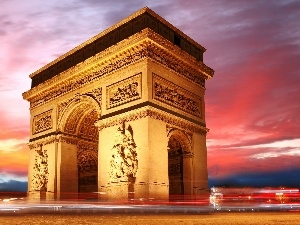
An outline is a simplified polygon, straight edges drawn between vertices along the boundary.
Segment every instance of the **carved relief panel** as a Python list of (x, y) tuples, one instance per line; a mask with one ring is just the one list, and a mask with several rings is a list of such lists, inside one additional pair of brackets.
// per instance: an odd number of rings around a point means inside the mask
[(48, 157), (47, 150), (38, 149), (40, 150), (36, 150), (35, 163), (33, 169), (33, 174), (32, 185), (31, 190), (34, 191), (47, 190), (48, 176), (49, 175), (48, 168)]
[(119, 127), (115, 137), (115, 143), (112, 149), (112, 157), (110, 163), (110, 176), (112, 183), (118, 179), (126, 180), (130, 177), (135, 177), (138, 167), (138, 162), (136, 148), (137, 147), (133, 138), (133, 131), (130, 125), (126, 128), (124, 122), (121, 127)]
[(34, 115), (32, 126), (32, 134), (36, 134), (47, 130), (52, 129), (53, 125), (53, 121), (52, 114), (53, 109), (51, 109), (49, 110), (44, 112), (35, 116)]
[(107, 95), (106, 93), (107, 99), (107, 103), (106, 108), (109, 109), (126, 103), (131, 101), (136, 100), (141, 98), (142, 92), (141, 86), (142, 86), (141, 80), (142, 74), (140, 73), (133, 76), (123, 80), (111, 85), (106, 87)]
[(153, 99), (157, 100), (164, 103), (172, 106), (186, 112), (196, 116), (202, 118), (202, 101), (201, 97), (191, 92), (186, 90), (175, 84), (155, 74), (153, 74)]

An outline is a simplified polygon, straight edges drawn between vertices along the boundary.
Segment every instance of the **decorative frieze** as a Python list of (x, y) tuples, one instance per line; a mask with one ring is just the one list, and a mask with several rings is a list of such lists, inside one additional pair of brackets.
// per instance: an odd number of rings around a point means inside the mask
[(36, 149), (35, 161), (33, 169), (33, 176), (31, 188), (31, 191), (47, 191), (48, 175), (49, 175), (48, 168), (48, 157), (47, 150), (39, 149), (37, 151)]
[[(96, 55), (85, 61), (92, 63), (96, 63), (93, 68), (94, 69), (80, 71), (79, 67), (86, 66), (82, 64), (75, 66), (77, 69), (71, 69), (64, 72), (67, 79), (54, 86), (49, 90), (41, 92), (33, 97), (30, 98), (31, 91), (24, 93), (22, 96), (30, 101), (30, 107), (34, 108), (67, 93), (75, 90), (87, 84), (95, 81), (106, 75), (116, 71), (135, 62), (139, 61), (144, 58), (149, 58), (163, 65), (167, 68), (177, 73), (181, 76), (204, 88), (206, 79), (213, 74), (213, 70), (201, 63), (195, 67), (192, 66), (188, 63), (170, 53), (165, 49), (158, 46), (155, 42), (150, 39), (147, 39), (141, 42), (136, 46), (119, 53), (114, 57), (104, 61), (102, 60), (103, 56)], [(147, 30), (144, 35), (146, 36), (151, 34), (153, 39), (159, 39), (160, 37)], [(50, 82), (49, 80), (44, 83)], [(201, 71), (198, 69), (201, 68)]]
[(140, 73), (120, 81), (111, 85), (107, 86), (106, 90), (107, 94), (106, 93), (107, 99), (107, 103), (106, 108), (109, 109), (126, 103), (135, 100), (140, 99), (142, 94), (141, 91), (141, 85), (142, 87), (141, 78), (141, 73)]
[(202, 118), (202, 101), (201, 97), (188, 91), (161, 77), (155, 74), (153, 74), (153, 99), (157, 100), (191, 114), (196, 116)]
[(120, 114), (116, 116), (105, 119), (100, 120), (94, 124), (99, 128), (99, 130), (109, 127), (122, 124), (124, 122), (128, 122), (147, 117), (150, 117), (155, 119), (160, 120), (168, 124), (176, 126), (182, 128), (180, 129), (188, 130), (192, 132), (199, 133), (205, 136), (208, 131), (206, 127), (199, 125), (181, 118), (175, 117), (169, 113), (162, 111), (151, 106), (148, 106), (141, 108), (124, 113)]
[(36, 134), (47, 130), (52, 129), (53, 123), (52, 113), (53, 109), (51, 109), (47, 111), (42, 113), (35, 116), (34, 115), (32, 126), (32, 134)]
[(205, 89), (205, 81), (207, 78), (205, 74), (192, 67), (188, 65), (180, 59), (175, 57), (171, 54), (163, 50), (156, 45), (153, 44), (150, 48), (150, 46), (147, 47), (147, 56), (151, 59), (163, 65), (167, 68), (177, 73), (184, 78), (189, 80)]
[(30, 101), (31, 102), (30, 106), (33, 108), (45, 103), (62, 95), (77, 89), (89, 83), (93, 82), (97, 80), (101, 77), (105, 75), (113, 72), (121, 68), (139, 60), (146, 57), (146, 50), (143, 45), (139, 47), (128, 50), (120, 55), (119, 55), (114, 58), (100, 63), (101, 64), (97, 67), (97, 71), (91, 72), (85, 76), (72, 78), (68, 80), (63, 81), (60, 85), (57, 85), (52, 89), (44, 93), (41, 93)]

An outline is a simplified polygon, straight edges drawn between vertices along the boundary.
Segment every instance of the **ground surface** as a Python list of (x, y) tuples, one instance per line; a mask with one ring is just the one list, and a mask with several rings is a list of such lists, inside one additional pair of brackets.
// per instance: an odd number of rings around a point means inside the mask
[(161, 225), (170, 224), (174, 225), (178, 224), (181, 225), (186, 224), (217, 225), (252, 225), (256, 224), (265, 225), (271, 225), (275, 224), (286, 225), (300, 225), (300, 212), (242, 212), (244, 213), (236, 212), (230, 212), (226, 213), (211, 213), (194, 215), (182, 214), (178, 214), (174, 215), (170, 214), (154, 214), (150, 215), (128, 214), (80, 214), (20, 214), (0, 215), (0, 225), (12, 224), (17, 225), (22, 224), (34, 225), (39, 224), (44, 225), (53, 224), (57, 225), (62, 224), (74, 224), (78, 225), (83, 224), (126, 225), (146, 225), (157, 224)]

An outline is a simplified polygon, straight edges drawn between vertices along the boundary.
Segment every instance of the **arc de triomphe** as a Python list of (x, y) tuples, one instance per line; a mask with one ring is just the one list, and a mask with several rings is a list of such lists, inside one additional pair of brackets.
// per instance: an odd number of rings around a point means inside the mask
[(203, 63), (204, 48), (150, 9), (146, 7), (73, 49), (30, 75), (32, 82), (31, 89), (23, 94), (23, 98), (30, 102), (30, 124), (28, 190), (28, 198), (62, 199), (75, 197), (81, 193), (98, 192), (100, 199), (150, 198), (167, 199), (174, 195), (197, 195), (205, 192), (208, 188), (206, 135), (208, 130), (205, 121), (205, 81), (213, 76), (214, 71)]

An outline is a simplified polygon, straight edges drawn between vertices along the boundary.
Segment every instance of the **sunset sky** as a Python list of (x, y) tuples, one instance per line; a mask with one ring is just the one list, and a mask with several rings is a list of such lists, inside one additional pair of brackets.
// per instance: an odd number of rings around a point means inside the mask
[(66, 52), (145, 6), (150, 8), (207, 49), (204, 55), (204, 63), (215, 70), (215, 76), (206, 82), (206, 124), (210, 130), (207, 136), (209, 181), (210, 186), (217, 185), (262, 186), (287, 186), (300, 187), (300, 34), (300, 0), (253, 0), (249, 1), (233, 0), (117, 0), (53, 0), (49, 1), (35, 0), (0, 0), (0, 190), (16, 190), (20, 188), (26, 190), (28, 164), (29, 116), (29, 103), (22, 99), (22, 93), (30, 89), (31, 80), (29, 75)]

